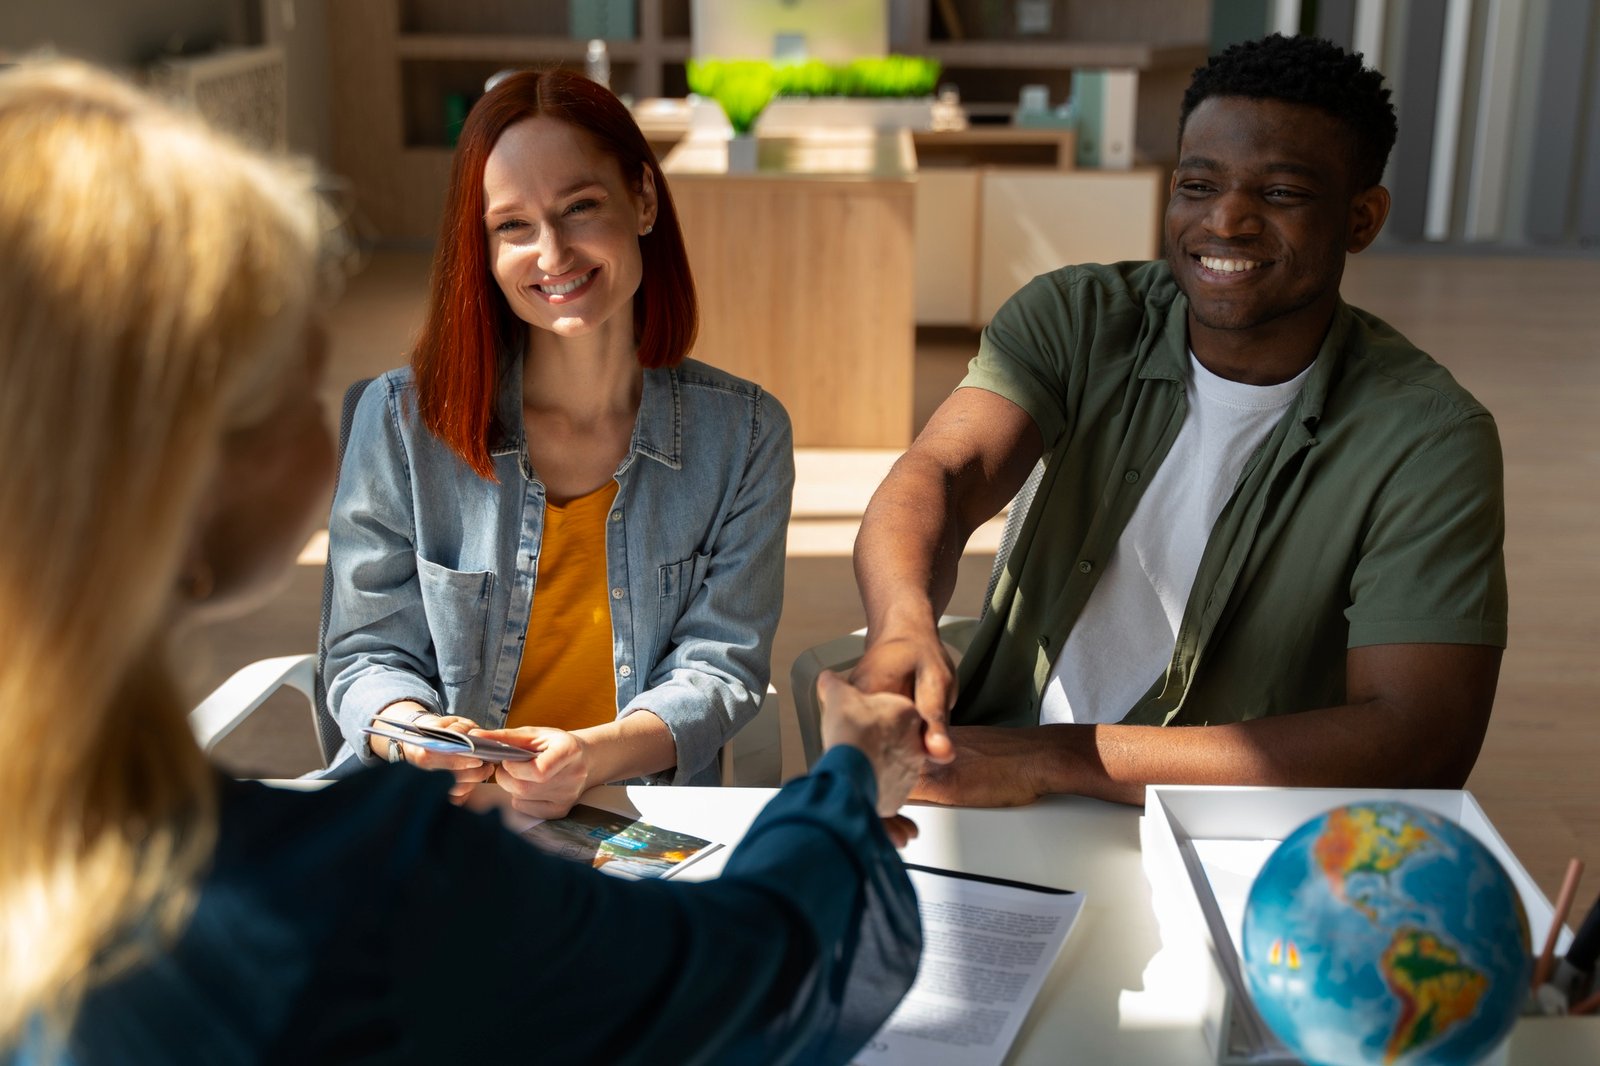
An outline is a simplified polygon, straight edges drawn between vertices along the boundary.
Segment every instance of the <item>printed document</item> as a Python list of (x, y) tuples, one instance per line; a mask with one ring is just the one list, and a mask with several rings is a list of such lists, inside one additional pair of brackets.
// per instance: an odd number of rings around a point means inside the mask
[(918, 898), (925, 946), (915, 983), (896, 1011), (853, 1060), (859, 1066), (1000, 1066), (1082, 908), (1082, 893), (907, 865)]

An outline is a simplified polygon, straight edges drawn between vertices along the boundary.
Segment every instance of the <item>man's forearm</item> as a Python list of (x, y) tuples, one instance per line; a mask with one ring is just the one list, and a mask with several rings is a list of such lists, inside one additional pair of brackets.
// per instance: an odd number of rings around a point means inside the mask
[(952, 596), (965, 537), (956, 522), (948, 481), (936, 467), (909, 454), (903, 457), (874, 495), (861, 524), (854, 550), (855, 573), (868, 619), (869, 640), (882, 636), (885, 631), (924, 628), (931, 630)]
[(1375, 645), (1351, 649), (1347, 661), (1347, 704), (1220, 725), (1190, 726), (1048, 725), (1024, 728), (970, 727), (952, 729), (956, 759), (926, 773), (912, 798), (953, 805), (1003, 806), (1021, 804), (1050, 793), (1079, 794), (1121, 802), (1140, 803), (1147, 784), (1458, 788), (1465, 782), (1477, 758), (1492, 710), (1502, 652), (1498, 647), (1443, 644)]
[(1125, 803), (1142, 803), (1146, 784), (1247, 785), (1298, 787), (1457, 788), (1463, 784), (1476, 757), (1481, 737), (1434, 735), (1423, 721), (1407, 721), (1403, 712), (1378, 700), (1223, 725), (1191, 727), (1100, 725), (1053, 725), (1030, 730), (1040, 753), (1038, 779), (1043, 792), (1077, 793)]
[(910, 449), (897, 462), (870, 502), (855, 546), (855, 569), (867, 614), (870, 642), (890, 631), (931, 635), (953, 593), (961, 554), (972, 531), (999, 511), (1021, 486), (1042, 450), (1040, 435), (1030, 416), (1013, 402), (981, 389), (960, 388), (938, 409)]

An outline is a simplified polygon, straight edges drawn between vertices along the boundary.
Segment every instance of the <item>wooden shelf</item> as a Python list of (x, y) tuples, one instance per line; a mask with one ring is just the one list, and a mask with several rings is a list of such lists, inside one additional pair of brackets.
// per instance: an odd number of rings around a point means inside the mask
[[(587, 42), (565, 37), (537, 37), (513, 35), (465, 35), (405, 34), (398, 37), (396, 55), (406, 60), (505, 60), (510, 61), (581, 60), (586, 56)], [(613, 62), (637, 60), (643, 49), (636, 41), (607, 41), (608, 53)]]
[[(588, 42), (570, 37), (478, 34), (447, 35), (427, 33), (401, 34), (397, 39), (396, 56), (404, 60), (500, 60), (534, 62), (542, 60), (582, 60), (586, 54)], [(607, 51), (612, 62), (687, 62), (691, 55), (691, 41), (687, 38), (669, 38), (656, 42), (633, 40), (607, 40)]]
[(926, 45), (925, 54), (940, 61), (946, 68), (1045, 68), (1131, 68), (1143, 71), (1175, 66), (1197, 66), (1205, 61), (1208, 51), (1206, 44), (1155, 46), (1137, 43), (996, 41), (931, 42)]
[(1004, 126), (974, 126), (958, 131), (917, 131), (912, 134), (919, 169), (941, 166), (974, 166), (999, 163), (1032, 163), (1062, 170), (1074, 169), (1075, 131), (1069, 128)]

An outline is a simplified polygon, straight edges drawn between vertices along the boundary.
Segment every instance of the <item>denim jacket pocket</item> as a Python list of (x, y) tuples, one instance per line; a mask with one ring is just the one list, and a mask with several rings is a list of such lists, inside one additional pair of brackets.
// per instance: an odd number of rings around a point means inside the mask
[(440, 680), (447, 685), (462, 685), (474, 679), (482, 670), (492, 587), (494, 576), (491, 571), (463, 572), (450, 569), (417, 556), (417, 567), (422, 603), (432, 637)]
[(664, 628), (669, 634), (677, 619), (686, 611), (695, 591), (704, 580), (710, 561), (710, 555), (697, 553), (679, 562), (662, 565), (659, 569), (659, 580), (660, 610)]

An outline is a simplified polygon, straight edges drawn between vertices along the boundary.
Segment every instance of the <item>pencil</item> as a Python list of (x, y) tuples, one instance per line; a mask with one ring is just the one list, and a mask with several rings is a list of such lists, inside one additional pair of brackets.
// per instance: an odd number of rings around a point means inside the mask
[(1572, 1006), (1569, 1010), (1569, 1015), (1586, 1015), (1594, 1012), (1600, 1005), (1600, 993), (1596, 993)]
[(1532, 987), (1535, 991), (1549, 980), (1554, 964), (1554, 952), (1559, 936), (1572, 905), (1578, 881), (1582, 874), (1583, 864), (1578, 858), (1572, 858), (1569, 862), (1559, 894), (1548, 935), (1533, 972)]

